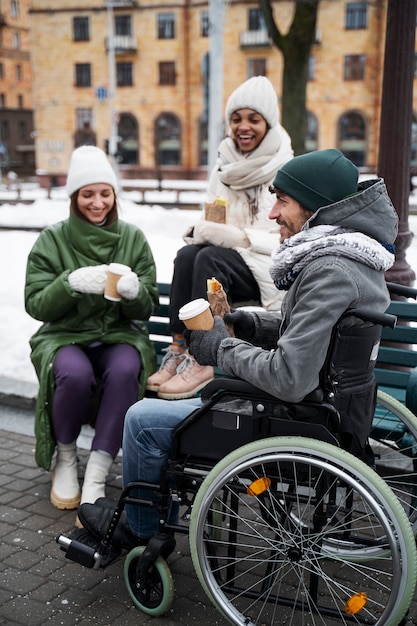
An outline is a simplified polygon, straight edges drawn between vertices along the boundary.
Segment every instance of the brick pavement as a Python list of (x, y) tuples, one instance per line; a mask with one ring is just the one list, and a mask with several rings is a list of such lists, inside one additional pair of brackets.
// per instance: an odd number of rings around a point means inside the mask
[[(177, 538), (177, 547), (169, 561), (175, 585), (175, 599), (171, 610), (164, 617), (152, 618), (136, 610), (129, 596), (123, 578), (123, 556), (103, 570), (94, 570), (83, 567), (68, 560), (55, 541), (57, 534), (72, 531), (75, 518), (75, 511), (59, 511), (49, 503), (50, 474), (38, 468), (34, 460), (34, 438), (0, 429), (0, 625), (11, 626), (86, 626), (91, 624), (103, 626), (120, 626), (150, 624), (156, 626), (193, 625), (222, 626), (226, 623), (211, 605), (203, 591), (193, 569), (186, 536)], [(117, 497), (121, 484), (121, 464), (118, 458), (112, 466), (107, 495)], [(80, 450), (80, 477), (84, 473), (87, 451)]]
[[(192, 625), (226, 626), (226, 622), (211, 605), (204, 593), (193, 569), (186, 536), (177, 537), (177, 546), (169, 561), (175, 585), (175, 598), (172, 608), (165, 616), (153, 618), (142, 613), (135, 608), (128, 594), (123, 577), (124, 555), (105, 569), (95, 570), (85, 568), (66, 559), (55, 540), (57, 534), (70, 532), (74, 528), (75, 512), (55, 509), (49, 502), (50, 474), (38, 468), (34, 460), (34, 437), (0, 429), (0, 624), (6, 626), (86, 626), (91, 624), (102, 626), (152, 625), (157, 626)], [(121, 463), (119, 457), (113, 464), (108, 483), (107, 495), (117, 498), (121, 485)], [(417, 593), (411, 607), (407, 625), (417, 625)], [(80, 449), (80, 476), (83, 475), (88, 452)]]

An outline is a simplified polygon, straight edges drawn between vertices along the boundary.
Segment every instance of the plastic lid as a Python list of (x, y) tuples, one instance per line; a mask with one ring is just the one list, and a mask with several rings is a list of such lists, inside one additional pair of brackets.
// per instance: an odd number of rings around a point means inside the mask
[(208, 309), (210, 305), (208, 301), (202, 298), (199, 298), (188, 303), (179, 309), (179, 319), (183, 320), (192, 318)]

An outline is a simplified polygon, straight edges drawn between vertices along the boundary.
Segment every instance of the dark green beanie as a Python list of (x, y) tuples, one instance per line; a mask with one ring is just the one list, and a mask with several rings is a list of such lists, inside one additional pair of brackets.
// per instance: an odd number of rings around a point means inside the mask
[(278, 172), (272, 185), (297, 201), (306, 209), (313, 212), (322, 207), (341, 200), (357, 192), (359, 171), (353, 163), (349, 160), (337, 149), (328, 149), (304, 154), (296, 157), (285, 164)]

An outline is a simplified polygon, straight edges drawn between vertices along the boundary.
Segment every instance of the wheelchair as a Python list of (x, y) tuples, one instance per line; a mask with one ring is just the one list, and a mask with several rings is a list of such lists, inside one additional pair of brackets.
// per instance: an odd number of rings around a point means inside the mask
[[(349, 368), (350, 349), (360, 350), (363, 377), (372, 385), (375, 348), (383, 325), (396, 323), (393, 316), (357, 310), (345, 314), (335, 327), (319, 388), (297, 404), (287, 403), (238, 379), (216, 378), (202, 390), (203, 403), (174, 429), (172, 453), (158, 485), (133, 481), (122, 492), (103, 540), (94, 546), (61, 534), (56, 539), (67, 558), (91, 568), (105, 567), (112, 560), (112, 538), (125, 505), (155, 506), (160, 516), (160, 529), (146, 544), (131, 549), (124, 561), (124, 576), (129, 595), (137, 608), (151, 616), (161, 615), (170, 609), (174, 594), (173, 578), (166, 560), (175, 548), (175, 534), (188, 534), (193, 567), (209, 599), (227, 621), (240, 626), (368, 624), (383, 626), (399, 626), (406, 615), (415, 591), (417, 576), (417, 552), (412, 523), (405, 507), (388, 484), (374, 469), (374, 458), (369, 450), (359, 458), (344, 448), (342, 415), (335, 405), (335, 389), (340, 371)], [(170, 514), (172, 502), (180, 506), (181, 518), (174, 523)]]

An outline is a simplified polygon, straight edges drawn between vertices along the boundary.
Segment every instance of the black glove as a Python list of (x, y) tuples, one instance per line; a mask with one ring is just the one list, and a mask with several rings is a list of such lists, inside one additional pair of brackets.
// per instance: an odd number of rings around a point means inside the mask
[(255, 322), (252, 314), (253, 313), (239, 309), (224, 315), (224, 322), (233, 326), (235, 336), (240, 339), (251, 343), (255, 333)]
[(200, 365), (217, 365), (217, 354), (221, 341), (226, 338), (230, 338), (230, 335), (223, 321), (219, 316), (214, 317), (214, 325), (213, 329), (206, 331), (195, 330), (191, 331), (185, 331), (185, 335), (190, 353)]

